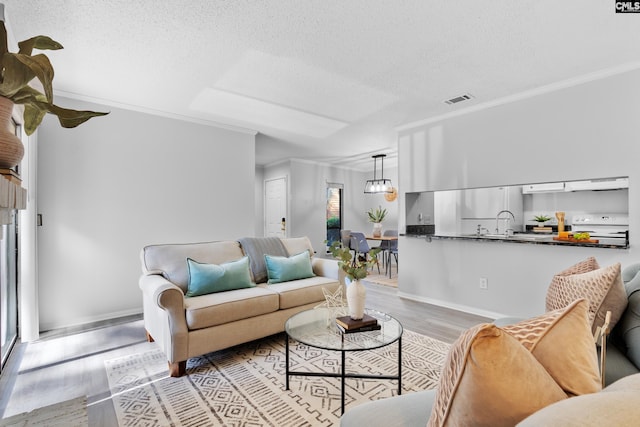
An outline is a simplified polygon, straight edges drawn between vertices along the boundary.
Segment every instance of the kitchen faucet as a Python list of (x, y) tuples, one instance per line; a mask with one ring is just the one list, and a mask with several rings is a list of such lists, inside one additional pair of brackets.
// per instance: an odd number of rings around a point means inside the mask
[[(499, 221), (500, 217), (503, 213), (507, 213), (510, 215), (514, 222), (515, 222), (515, 217), (513, 213), (509, 210), (500, 210), (496, 216), (496, 226), (495, 233), (499, 235)], [(513, 229), (508, 226), (508, 223), (505, 229), (505, 235), (508, 235), (508, 231), (511, 230), (513, 233)], [(505, 219), (508, 221), (511, 219), (507, 216)]]
[(478, 224), (477, 227), (476, 234), (478, 237), (483, 235), (482, 230), (485, 230), (487, 234), (488, 232), (489, 234), (489, 229), (486, 228), (481, 226), (481, 224)]

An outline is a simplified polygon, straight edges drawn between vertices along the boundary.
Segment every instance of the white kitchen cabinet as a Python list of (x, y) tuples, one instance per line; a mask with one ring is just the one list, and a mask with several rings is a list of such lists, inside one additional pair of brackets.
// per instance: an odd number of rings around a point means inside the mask
[(461, 205), (460, 209), (461, 219), (495, 219), (498, 213), (503, 210), (510, 210), (515, 216), (520, 215), (523, 210), (522, 194), (517, 187), (492, 187), (490, 188), (483, 188), (462, 190)]
[(425, 132), (416, 132), (411, 134), (401, 136), (398, 141), (398, 164), (399, 188), (404, 192), (421, 192), (427, 190), (429, 166), (427, 144)]

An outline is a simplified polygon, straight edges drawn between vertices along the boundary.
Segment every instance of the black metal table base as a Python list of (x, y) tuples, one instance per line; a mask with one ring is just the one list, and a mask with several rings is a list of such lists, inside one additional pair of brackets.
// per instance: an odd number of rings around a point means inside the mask
[(398, 337), (398, 362), (397, 375), (377, 375), (361, 374), (345, 373), (346, 365), (345, 360), (347, 351), (370, 351), (370, 349), (356, 350), (326, 350), (329, 351), (341, 351), (341, 373), (311, 372), (305, 372), (291, 371), (289, 368), (290, 364), (289, 345), (289, 335), (285, 333), (286, 371), (286, 385), (285, 389), (289, 391), (289, 378), (291, 375), (317, 377), (328, 377), (341, 378), (341, 414), (344, 414), (345, 402), (345, 382), (346, 378), (370, 379), (385, 379), (398, 381), (398, 395), (402, 394), (402, 382), (401, 378), (402, 372), (402, 337)]

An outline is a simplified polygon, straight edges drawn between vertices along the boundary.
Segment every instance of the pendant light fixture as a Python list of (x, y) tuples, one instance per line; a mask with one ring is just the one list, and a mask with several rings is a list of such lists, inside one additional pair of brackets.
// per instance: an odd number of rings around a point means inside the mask
[[(386, 154), (379, 154), (371, 156), (374, 160), (374, 175), (372, 180), (367, 180), (365, 185), (364, 194), (371, 194), (392, 193), (393, 191), (393, 187), (390, 179), (384, 179), (384, 159), (386, 156)], [(381, 177), (382, 178), (378, 179), (377, 174), (377, 162), (379, 158), (381, 162)]]

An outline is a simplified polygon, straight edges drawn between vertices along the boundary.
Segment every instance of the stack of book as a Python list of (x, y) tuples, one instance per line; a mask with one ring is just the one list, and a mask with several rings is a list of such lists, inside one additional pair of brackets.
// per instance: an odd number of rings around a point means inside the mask
[(348, 333), (363, 332), (377, 330), (381, 329), (381, 327), (378, 323), (377, 319), (369, 315), (365, 314), (363, 318), (357, 320), (353, 319), (349, 316), (344, 316), (336, 318), (336, 324), (340, 331), (344, 333)]

